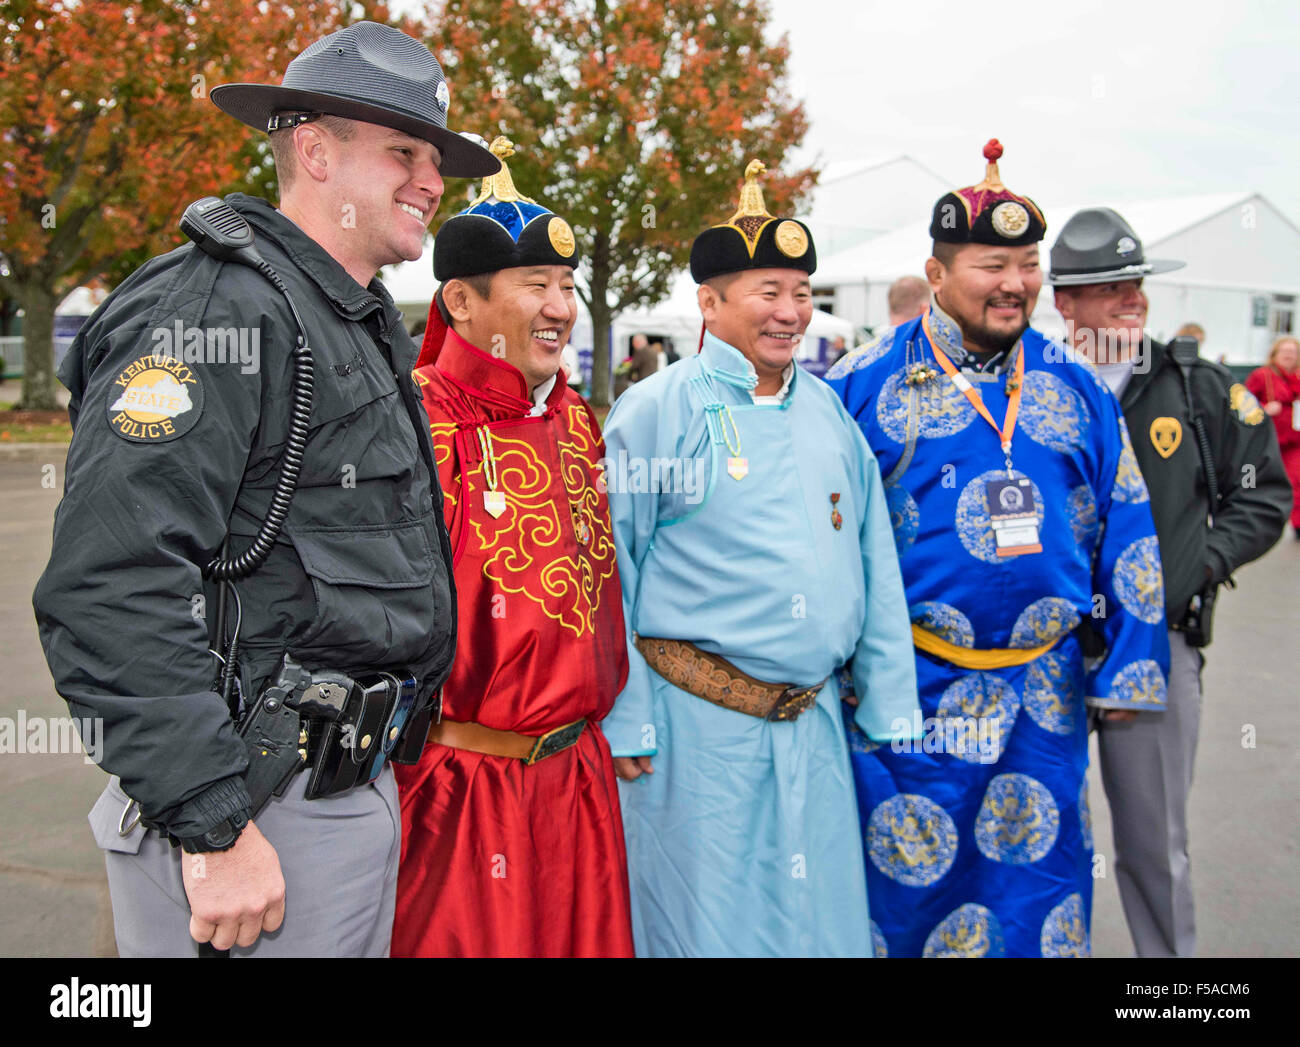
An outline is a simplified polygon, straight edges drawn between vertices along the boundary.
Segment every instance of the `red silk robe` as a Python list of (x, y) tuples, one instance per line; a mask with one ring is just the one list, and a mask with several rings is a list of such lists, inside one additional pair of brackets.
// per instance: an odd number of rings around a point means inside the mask
[[(414, 371), (429, 417), (454, 559), (459, 617), (457, 653), (444, 693), (443, 717), (536, 736), (581, 718), (590, 720), (575, 746), (532, 764), (430, 743), (417, 766), (396, 767), (401, 800), (403, 841), (392, 946), (393, 956), (621, 956), (633, 954), (626, 859), (616, 784), (609, 747), (598, 725), (625, 684), (628, 660), (607, 497), (596, 485), (604, 446), (594, 414), (559, 374), (541, 416), (525, 417), (533, 405), (521, 372), (448, 332), (436, 360)], [(495, 518), (484, 503), (493, 463), (506, 508)], [(490, 433), (492, 456), (485, 470), (483, 448)]]

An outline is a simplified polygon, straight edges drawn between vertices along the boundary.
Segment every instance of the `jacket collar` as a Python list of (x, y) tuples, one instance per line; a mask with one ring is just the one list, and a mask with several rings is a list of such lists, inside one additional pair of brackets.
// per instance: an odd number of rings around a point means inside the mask
[(1126, 410), (1138, 401), (1169, 359), (1167, 349), (1163, 344), (1148, 338), (1151, 352), (1150, 366), (1139, 369), (1136, 367), (1120, 398), (1121, 409)]
[(224, 199), (248, 220), (258, 233), (274, 241), (321, 291), (340, 313), (350, 319), (356, 319), (376, 308), (382, 309), (390, 326), (397, 309), (386, 289), (376, 275), (367, 287), (362, 287), (339, 263), (292, 221), (265, 200), (235, 192)]
[[(436, 359), (436, 368), (468, 393), (499, 408), (502, 417), (524, 417), (533, 409), (534, 403), (522, 372), (510, 363), (482, 351), (449, 328), (446, 333), (441, 350)], [(565, 393), (567, 385), (557, 378), (546, 400), (546, 415), (554, 412)]]

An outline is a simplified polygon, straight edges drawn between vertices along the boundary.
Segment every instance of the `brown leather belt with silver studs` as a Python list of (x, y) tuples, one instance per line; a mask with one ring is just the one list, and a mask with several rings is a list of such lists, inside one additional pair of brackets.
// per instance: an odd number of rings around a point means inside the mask
[(721, 657), (702, 650), (687, 641), (634, 636), (635, 645), (650, 666), (664, 679), (685, 691), (722, 707), (773, 722), (792, 721), (815, 704), (816, 696), (828, 678), (812, 686), (767, 683), (746, 674)]

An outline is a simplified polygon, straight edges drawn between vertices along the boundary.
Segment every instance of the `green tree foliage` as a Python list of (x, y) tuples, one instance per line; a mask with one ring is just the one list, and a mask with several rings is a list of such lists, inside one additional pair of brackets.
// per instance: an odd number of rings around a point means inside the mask
[(257, 135), (218, 111), (208, 99), (208, 87), (230, 81), (278, 82), (288, 61), (312, 40), (340, 26), (358, 5), (322, 0), (251, 4), (236, 0), (6, 0), (0, 11), (0, 144), (0, 297), (16, 300), (24, 310), (24, 387), (21, 407), (55, 409), (53, 369), (53, 313), (59, 301), (75, 287), (99, 280), (112, 285), (149, 257), (180, 242), (177, 223), (184, 206), (196, 197), (244, 186), (246, 162), (240, 154)]

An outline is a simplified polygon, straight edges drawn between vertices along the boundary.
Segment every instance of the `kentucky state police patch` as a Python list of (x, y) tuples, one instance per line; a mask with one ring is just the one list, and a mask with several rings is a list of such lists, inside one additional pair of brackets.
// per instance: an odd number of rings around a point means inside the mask
[(204, 401), (203, 387), (193, 369), (174, 357), (153, 354), (140, 357), (121, 372), (114, 381), (107, 408), (109, 426), (117, 435), (130, 442), (149, 443), (166, 442), (180, 437), (194, 427), (202, 412)]

